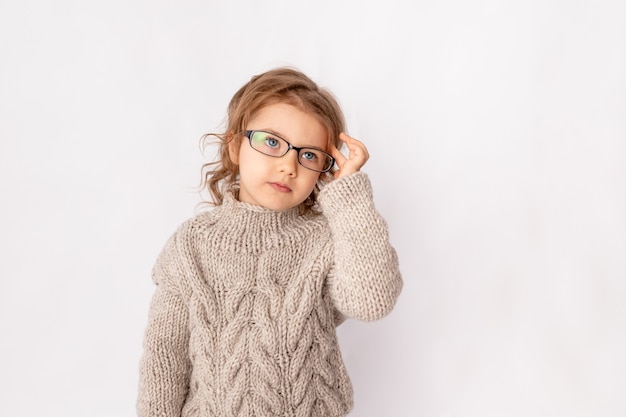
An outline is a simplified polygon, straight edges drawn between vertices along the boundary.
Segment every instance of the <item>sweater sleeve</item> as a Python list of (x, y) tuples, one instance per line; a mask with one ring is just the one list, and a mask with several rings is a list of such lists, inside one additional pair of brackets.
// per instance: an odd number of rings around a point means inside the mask
[(334, 267), (327, 284), (332, 298), (339, 313), (348, 317), (366, 321), (377, 320), (387, 315), (393, 308), (400, 293), (403, 284), (396, 252), (390, 243), (387, 224), (375, 208), (370, 181), (365, 173), (359, 172), (337, 179), (329, 184), (320, 192), (319, 201), (322, 211), (328, 220), (334, 243)]
[(191, 367), (188, 357), (189, 333), (189, 316), (188, 309), (177, 287), (175, 278), (178, 273), (175, 252), (175, 236), (169, 240), (154, 266), (153, 277), (157, 287), (151, 301), (148, 321), (143, 344), (144, 353), (141, 359), (137, 411), (138, 417), (179, 417), (187, 394)]

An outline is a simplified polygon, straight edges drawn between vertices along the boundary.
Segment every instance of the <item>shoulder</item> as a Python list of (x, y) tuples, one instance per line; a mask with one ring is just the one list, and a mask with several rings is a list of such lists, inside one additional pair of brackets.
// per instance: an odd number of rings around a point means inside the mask
[(207, 211), (199, 214), (181, 223), (176, 230), (173, 236), (176, 240), (178, 245), (192, 244), (195, 241), (201, 236), (205, 234), (218, 221), (214, 211)]
[(177, 286), (177, 282), (186, 263), (193, 259), (194, 255), (194, 248), (200, 236), (215, 223), (215, 214), (211, 211), (198, 214), (180, 224), (167, 240), (156, 261), (152, 273), (153, 280), (157, 285), (168, 286)]

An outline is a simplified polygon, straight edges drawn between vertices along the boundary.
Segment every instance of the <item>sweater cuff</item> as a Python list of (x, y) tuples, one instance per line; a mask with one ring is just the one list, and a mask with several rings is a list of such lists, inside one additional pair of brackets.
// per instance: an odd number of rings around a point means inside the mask
[(357, 207), (365, 208), (373, 205), (373, 196), (371, 184), (368, 175), (360, 171), (337, 179), (326, 185), (320, 192), (318, 197), (318, 201), (323, 212), (327, 217), (336, 213), (339, 214), (348, 211), (353, 212)]

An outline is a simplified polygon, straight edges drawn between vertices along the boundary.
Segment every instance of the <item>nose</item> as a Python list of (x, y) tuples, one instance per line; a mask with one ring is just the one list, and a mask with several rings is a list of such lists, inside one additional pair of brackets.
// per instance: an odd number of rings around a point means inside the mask
[(294, 177), (297, 175), (298, 161), (298, 151), (294, 149), (290, 149), (286, 154), (281, 157), (277, 159), (279, 161), (278, 165), (280, 173), (281, 172), (287, 173), (290, 176)]

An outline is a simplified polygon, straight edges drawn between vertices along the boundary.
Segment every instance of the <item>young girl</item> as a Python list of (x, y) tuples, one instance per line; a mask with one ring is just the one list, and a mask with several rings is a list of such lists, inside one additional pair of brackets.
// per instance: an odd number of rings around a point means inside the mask
[[(220, 139), (219, 160), (203, 166), (203, 183), (212, 195), (216, 207), (183, 223), (167, 242), (154, 267), (153, 279), (157, 286), (151, 304), (140, 369), (139, 396), (137, 406), (139, 416), (223, 417), (230, 416), (344, 417), (352, 408), (352, 388), (341, 357), (335, 329), (346, 317), (369, 321), (382, 318), (391, 311), (403, 286), (396, 254), (389, 241), (387, 225), (375, 209), (368, 177), (359, 171), (369, 157), (364, 144), (344, 133), (343, 113), (332, 96), (296, 69), (279, 68), (254, 77), (236, 93), (229, 104), (226, 133), (216, 136)], [(347, 158), (339, 151), (342, 141), (348, 146)]]

